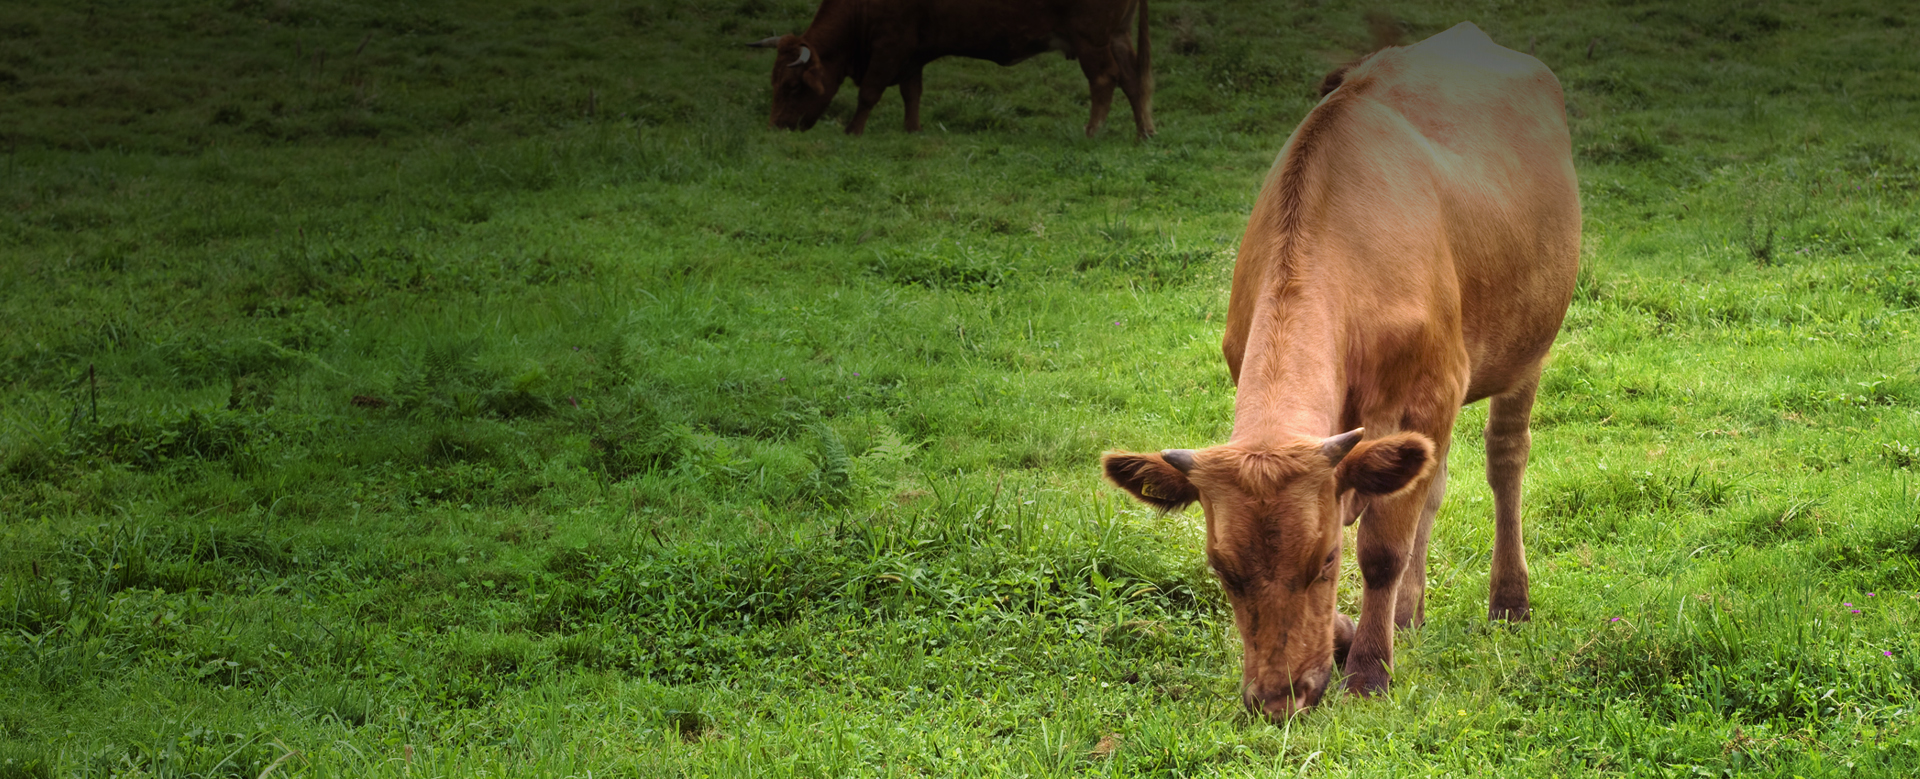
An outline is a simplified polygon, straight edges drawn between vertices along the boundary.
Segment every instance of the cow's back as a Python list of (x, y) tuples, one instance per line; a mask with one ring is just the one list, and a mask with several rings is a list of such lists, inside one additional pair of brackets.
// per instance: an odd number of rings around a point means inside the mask
[[(1384, 176), (1400, 178), (1398, 194), (1415, 219), (1399, 223), (1422, 239), (1437, 227), (1440, 257), (1421, 256), (1426, 252), (1370, 252), (1376, 261), (1415, 263), (1426, 267), (1400, 269), (1409, 273), (1452, 271), (1452, 285), (1439, 278), (1433, 286), (1458, 303), (1456, 311), (1427, 311), (1443, 319), (1457, 315), (1473, 377), (1466, 401), (1503, 391), (1544, 356), (1560, 326), (1576, 281), (1581, 214), (1560, 85), (1550, 71), (1535, 58), (1498, 46), (1471, 23), (1463, 23), (1415, 45), (1382, 51), (1348, 72), (1339, 91), (1348, 91), (1348, 144), (1381, 146), (1373, 152)], [(1346, 212), (1360, 214), (1365, 207), (1355, 201)]]
[(1137, 0), (924, 0), (896, 0), (890, 12), (911, 28), (910, 38), (919, 59), (960, 56), (984, 59), (1009, 66), (1049, 50), (1073, 52), (1076, 45), (1096, 44), (1125, 33)]

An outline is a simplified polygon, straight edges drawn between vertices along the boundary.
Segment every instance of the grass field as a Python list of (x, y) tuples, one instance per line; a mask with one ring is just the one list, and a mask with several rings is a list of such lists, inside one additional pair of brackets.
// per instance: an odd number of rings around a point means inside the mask
[(811, 134), (765, 130), (769, 54), (738, 43), (803, 28), (812, 10), (801, 0), (563, 4), (325, 0), (15, 3), (0, 9), (0, 756), (0, 776), (1313, 775), (1908, 776), (1920, 771), (1920, 214), (1919, 12), (1894, 3), (1441, 3), (1386, 6), (1414, 41), (1469, 18), (1509, 47), (1535, 50), (1566, 84), (1586, 216), (1582, 280), (1537, 405), (1527, 499), (1535, 620), (1513, 627), (1484, 621), (1492, 511), (1478, 450), (1485, 406), (1465, 410), (1433, 549), (1428, 625), (1401, 633), (1393, 694), (1377, 701), (1341, 698), (1279, 727), (1242, 713), (1231, 615), (1201, 556), (1199, 511), (1159, 517), (1099, 481), (1100, 451), (1218, 444), (1228, 434), (1233, 390), (1219, 351), (1231, 262), (1258, 184), (1328, 67), (1366, 44), (1365, 4), (1153, 1), (1159, 137), (1137, 145), (1124, 123), (1084, 140), (1085, 84), (1074, 63), (1048, 56), (1013, 68), (946, 60), (928, 68), (924, 133), (906, 135), (891, 92), (862, 138), (842, 136), (851, 89)]

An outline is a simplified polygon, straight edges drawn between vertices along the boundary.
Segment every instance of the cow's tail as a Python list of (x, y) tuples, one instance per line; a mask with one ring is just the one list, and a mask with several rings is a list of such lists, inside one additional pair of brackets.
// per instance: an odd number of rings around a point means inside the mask
[(1138, 21), (1136, 65), (1143, 101), (1150, 103), (1153, 90), (1153, 80), (1151, 66), (1151, 52), (1149, 28), (1148, 0), (1140, 0), (1138, 11)]
[(1143, 135), (1153, 135), (1151, 107), (1154, 84), (1151, 66), (1151, 47), (1150, 42), (1148, 0), (1140, 0), (1138, 10), (1138, 25), (1135, 63), (1136, 71), (1136, 78), (1139, 88), (1137, 114), (1144, 119)]

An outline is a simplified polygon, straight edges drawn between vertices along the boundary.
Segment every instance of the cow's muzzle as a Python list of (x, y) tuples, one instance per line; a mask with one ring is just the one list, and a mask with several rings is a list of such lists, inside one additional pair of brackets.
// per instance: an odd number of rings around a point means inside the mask
[(1242, 699), (1249, 712), (1263, 717), (1274, 723), (1280, 723), (1297, 714), (1318, 705), (1327, 690), (1332, 670), (1329, 666), (1316, 673), (1309, 673), (1308, 678), (1289, 684), (1276, 685), (1265, 689), (1257, 685), (1243, 685)]

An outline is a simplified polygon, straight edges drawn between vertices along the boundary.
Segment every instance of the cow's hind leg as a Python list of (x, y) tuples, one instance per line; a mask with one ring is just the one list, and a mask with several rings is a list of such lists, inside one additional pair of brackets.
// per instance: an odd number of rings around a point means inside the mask
[(1155, 135), (1155, 130), (1151, 115), (1152, 82), (1150, 73), (1142, 73), (1135, 52), (1122, 35), (1112, 41), (1110, 48), (1115, 64), (1120, 88), (1129, 100), (1136, 125), (1138, 138), (1144, 139)]
[(1088, 137), (1093, 137), (1104, 124), (1110, 111), (1116, 80), (1116, 66), (1110, 45), (1096, 47), (1083, 47), (1077, 58), (1089, 83), (1091, 100), (1090, 113), (1085, 132)]
[(1492, 558), (1489, 619), (1525, 621), (1530, 615), (1528, 572), (1525, 556), (1521, 510), (1522, 481), (1530, 450), (1529, 419), (1537, 388), (1539, 369), (1536, 365), (1533, 375), (1515, 389), (1490, 400), (1489, 419), (1485, 433), (1488, 482), (1494, 495), (1495, 521), (1495, 538)]
[(899, 90), (905, 104), (905, 129), (909, 132), (917, 132), (921, 129), (920, 110), (923, 82), (923, 65), (911, 65), (908, 69), (899, 85)]

